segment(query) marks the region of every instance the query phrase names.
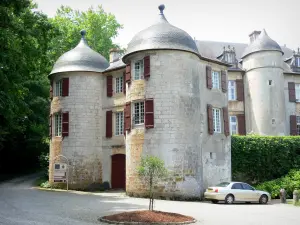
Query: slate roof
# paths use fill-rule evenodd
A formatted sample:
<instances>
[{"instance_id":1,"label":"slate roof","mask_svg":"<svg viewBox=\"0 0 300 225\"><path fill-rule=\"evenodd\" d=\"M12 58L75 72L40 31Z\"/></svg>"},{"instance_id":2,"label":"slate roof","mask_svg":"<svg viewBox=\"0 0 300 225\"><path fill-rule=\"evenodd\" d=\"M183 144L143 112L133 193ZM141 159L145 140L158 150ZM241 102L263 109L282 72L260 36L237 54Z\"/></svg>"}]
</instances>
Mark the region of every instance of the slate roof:
<instances>
[{"instance_id":1,"label":"slate roof","mask_svg":"<svg viewBox=\"0 0 300 225\"><path fill-rule=\"evenodd\" d=\"M164 16L163 11L165 7L164 5L160 5L159 8L160 12L158 20L151 26L141 31L135 35L128 45L127 50L123 58L123 62L127 56L133 53L145 50L164 49L168 49L181 50L191 52L199 55L198 49L192 37L186 32L181 29L174 26L170 24Z\"/></svg>"},{"instance_id":2,"label":"slate roof","mask_svg":"<svg viewBox=\"0 0 300 225\"><path fill-rule=\"evenodd\" d=\"M79 71L102 72L106 69L109 65L108 61L100 54L90 48L85 38L86 31L82 29L81 33L82 37L79 43L76 47L60 56L59 58L54 65L52 70L50 74L49 75L62 72Z\"/></svg>"}]
</instances>

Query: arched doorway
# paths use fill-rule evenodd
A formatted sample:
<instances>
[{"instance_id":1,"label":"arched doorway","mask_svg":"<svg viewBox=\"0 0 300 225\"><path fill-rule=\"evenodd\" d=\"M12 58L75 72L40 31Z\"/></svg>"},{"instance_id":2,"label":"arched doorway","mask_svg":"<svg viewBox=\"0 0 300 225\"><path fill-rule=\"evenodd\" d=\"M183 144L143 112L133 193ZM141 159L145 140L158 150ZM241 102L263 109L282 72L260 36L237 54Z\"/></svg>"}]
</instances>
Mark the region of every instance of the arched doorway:
<instances>
[{"instance_id":1,"label":"arched doorway","mask_svg":"<svg viewBox=\"0 0 300 225\"><path fill-rule=\"evenodd\" d=\"M114 189L125 189L126 185L126 155L122 154L115 154L117 155L112 155L112 159L111 184L111 188Z\"/></svg>"}]
</instances>

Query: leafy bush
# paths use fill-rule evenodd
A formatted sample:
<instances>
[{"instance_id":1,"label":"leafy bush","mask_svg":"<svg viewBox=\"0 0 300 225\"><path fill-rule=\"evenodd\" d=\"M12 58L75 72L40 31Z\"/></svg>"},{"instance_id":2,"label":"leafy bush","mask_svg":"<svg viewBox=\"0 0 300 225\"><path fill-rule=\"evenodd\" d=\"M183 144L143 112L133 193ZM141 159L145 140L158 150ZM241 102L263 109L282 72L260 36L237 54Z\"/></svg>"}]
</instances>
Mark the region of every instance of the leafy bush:
<instances>
[{"instance_id":1,"label":"leafy bush","mask_svg":"<svg viewBox=\"0 0 300 225\"><path fill-rule=\"evenodd\" d=\"M43 176L47 178L48 178L48 176L49 170L48 172L49 164L49 153L42 153L39 157L40 167L43 173Z\"/></svg>"},{"instance_id":2,"label":"leafy bush","mask_svg":"<svg viewBox=\"0 0 300 225\"><path fill-rule=\"evenodd\" d=\"M286 190L287 194L287 198L292 198L293 194L293 191L296 189L300 190L300 170L291 170L286 176L270 181L265 182L260 184L256 186L257 189L267 191L271 194L272 198L279 198L279 193L281 188L283 188Z\"/></svg>"},{"instance_id":3,"label":"leafy bush","mask_svg":"<svg viewBox=\"0 0 300 225\"><path fill-rule=\"evenodd\" d=\"M238 136L233 135L232 138L232 175L234 180L240 180L254 184L255 184L279 178L285 175L292 169L300 169L300 136L260 136L256 135Z\"/></svg>"}]
</instances>

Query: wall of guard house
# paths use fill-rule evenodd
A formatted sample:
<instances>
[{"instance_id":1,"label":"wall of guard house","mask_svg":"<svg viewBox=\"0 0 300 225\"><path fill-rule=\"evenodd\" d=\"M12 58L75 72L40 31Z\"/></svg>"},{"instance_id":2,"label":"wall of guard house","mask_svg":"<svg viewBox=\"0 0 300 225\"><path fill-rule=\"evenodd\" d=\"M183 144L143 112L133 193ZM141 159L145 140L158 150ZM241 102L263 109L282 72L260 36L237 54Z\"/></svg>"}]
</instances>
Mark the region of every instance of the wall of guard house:
<instances>
[{"instance_id":1,"label":"wall of guard house","mask_svg":"<svg viewBox=\"0 0 300 225\"><path fill-rule=\"evenodd\" d=\"M50 147L50 160L53 161L58 154L62 154L68 158L70 163L69 167L70 169L69 175L70 181L70 186L78 188L83 188L92 183L102 183L102 135L103 131L101 121L103 121L102 106L102 96L103 82L104 78L99 73L89 72L68 72L54 75L53 84L53 97L51 105L51 122L52 137ZM62 79L68 79L67 84L63 84L62 86L55 84ZM62 121L61 128L59 128L59 123L55 115L62 115ZM53 168L50 161L50 181L53 182ZM61 91L57 90L61 88Z\"/></svg>"},{"instance_id":2,"label":"wall of guard house","mask_svg":"<svg viewBox=\"0 0 300 225\"><path fill-rule=\"evenodd\" d=\"M245 86L245 110L247 129L247 133L254 133L262 135L284 135L288 134L285 123L286 119L285 102L284 83L282 55L280 52L272 51L265 51L251 54L243 59L243 68L246 69L244 82Z\"/></svg>"}]
</instances>

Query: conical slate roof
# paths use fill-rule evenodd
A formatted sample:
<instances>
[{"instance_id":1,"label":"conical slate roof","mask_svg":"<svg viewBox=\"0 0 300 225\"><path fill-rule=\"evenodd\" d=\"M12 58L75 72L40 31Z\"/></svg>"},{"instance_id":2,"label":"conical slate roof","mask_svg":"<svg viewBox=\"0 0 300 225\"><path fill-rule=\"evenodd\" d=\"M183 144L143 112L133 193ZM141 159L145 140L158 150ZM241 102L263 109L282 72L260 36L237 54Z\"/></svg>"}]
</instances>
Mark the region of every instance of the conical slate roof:
<instances>
[{"instance_id":1,"label":"conical slate roof","mask_svg":"<svg viewBox=\"0 0 300 225\"><path fill-rule=\"evenodd\" d=\"M54 65L53 69L49 75L55 74L56 73L76 71L81 71L100 72L104 71L109 65L108 61L100 54L93 50L89 47L85 38L86 31L82 29L81 33L82 37L79 43L76 47L60 56L59 58Z\"/></svg>"},{"instance_id":2,"label":"conical slate roof","mask_svg":"<svg viewBox=\"0 0 300 225\"><path fill-rule=\"evenodd\" d=\"M263 30L258 37L258 38L248 45L243 54L242 53L242 58L243 58L250 54L255 52L266 51L278 51L282 53L283 55L283 52L281 48L278 43L269 37L264 28Z\"/></svg>"},{"instance_id":3,"label":"conical slate roof","mask_svg":"<svg viewBox=\"0 0 300 225\"><path fill-rule=\"evenodd\" d=\"M122 60L125 62L127 56L133 53L145 50L164 49L168 49L181 50L191 52L199 55L199 53L195 42L190 35L186 32L170 24L164 16L163 11L165 7L163 4L158 7L160 11L158 20L151 26L141 31L135 35L128 45L127 51L124 56Z\"/></svg>"}]
</instances>

